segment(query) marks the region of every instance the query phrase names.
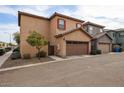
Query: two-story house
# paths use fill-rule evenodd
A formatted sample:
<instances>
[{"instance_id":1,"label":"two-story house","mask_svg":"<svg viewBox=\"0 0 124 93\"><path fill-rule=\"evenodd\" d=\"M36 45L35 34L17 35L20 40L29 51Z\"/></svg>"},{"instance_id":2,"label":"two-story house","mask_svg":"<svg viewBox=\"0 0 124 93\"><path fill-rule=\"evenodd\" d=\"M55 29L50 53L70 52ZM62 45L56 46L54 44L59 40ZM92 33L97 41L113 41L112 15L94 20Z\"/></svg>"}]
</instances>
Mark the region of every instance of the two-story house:
<instances>
[{"instance_id":1,"label":"two-story house","mask_svg":"<svg viewBox=\"0 0 124 93\"><path fill-rule=\"evenodd\" d=\"M108 29L105 29L105 30L108 34L113 40L112 42L113 46L114 47L118 45L120 47L124 50L124 29L116 29L112 30Z\"/></svg>"},{"instance_id":2,"label":"two-story house","mask_svg":"<svg viewBox=\"0 0 124 93\"><path fill-rule=\"evenodd\" d=\"M105 32L103 30L105 26L100 25L95 23L89 22L85 22L84 21L83 26L86 32L88 32L93 38L91 42L91 49L94 50L101 50L102 53L107 53L111 51L112 49L112 38Z\"/></svg>"},{"instance_id":3,"label":"two-story house","mask_svg":"<svg viewBox=\"0 0 124 93\"><path fill-rule=\"evenodd\" d=\"M8 47L8 43L7 43L0 41L0 48L4 48Z\"/></svg>"},{"instance_id":4,"label":"two-story house","mask_svg":"<svg viewBox=\"0 0 124 93\"><path fill-rule=\"evenodd\" d=\"M30 31L34 31L34 30L43 35L49 42L48 46L44 47L43 50L47 52L48 55L57 55L63 57L73 55L78 55L89 54L91 51L91 42L92 36L82 29L82 23L85 21L78 19L72 17L57 13L55 13L50 17L48 18L31 14L23 12L18 12L18 24L20 27L20 47L21 56L23 57L24 54L30 54L32 58L33 57L34 57L37 51L34 47L30 46L26 41L28 34L29 36Z\"/></svg>"}]
</instances>

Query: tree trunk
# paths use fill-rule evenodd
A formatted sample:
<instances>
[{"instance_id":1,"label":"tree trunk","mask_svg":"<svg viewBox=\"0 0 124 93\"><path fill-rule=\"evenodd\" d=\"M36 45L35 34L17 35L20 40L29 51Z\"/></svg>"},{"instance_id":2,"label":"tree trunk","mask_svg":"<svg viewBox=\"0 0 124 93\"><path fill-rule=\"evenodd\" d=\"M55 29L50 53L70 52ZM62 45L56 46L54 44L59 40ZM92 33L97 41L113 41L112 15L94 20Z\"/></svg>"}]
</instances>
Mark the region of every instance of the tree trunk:
<instances>
[{"instance_id":1,"label":"tree trunk","mask_svg":"<svg viewBox=\"0 0 124 93\"><path fill-rule=\"evenodd\" d=\"M38 52L38 58L40 61L40 48L37 48Z\"/></svg>"}]
</instances>

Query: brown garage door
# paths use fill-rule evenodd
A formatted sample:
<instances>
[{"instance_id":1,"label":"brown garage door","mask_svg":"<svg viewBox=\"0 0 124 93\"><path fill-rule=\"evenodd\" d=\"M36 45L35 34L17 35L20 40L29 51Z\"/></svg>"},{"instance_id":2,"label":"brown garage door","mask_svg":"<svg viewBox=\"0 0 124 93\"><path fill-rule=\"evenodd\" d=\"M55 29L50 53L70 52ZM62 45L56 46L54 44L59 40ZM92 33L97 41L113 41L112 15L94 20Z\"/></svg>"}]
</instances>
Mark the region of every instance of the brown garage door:
<instances>
[{"instance_id":1,"label":"brown garage door","mask_svg":"<svg viewBox=\"0 0 124 93\"><path fill-rule=\"evenodd\" d=\"M110 44L106 43L99 43L99 49L103 52L101 53L106 53L110 52Z\"/></svg>"},{"instance_id":2,"label":"brown garage door","mask_svg":"<svg viewBox=\"0 0 124 93\"><path fill-rule=\"evenodd\" d=\"M67 41L66 44L66 55L68 56L75 55L79 55L88 54L88 43L86 42L70 41Z\"/></svg>"}]
</instances>

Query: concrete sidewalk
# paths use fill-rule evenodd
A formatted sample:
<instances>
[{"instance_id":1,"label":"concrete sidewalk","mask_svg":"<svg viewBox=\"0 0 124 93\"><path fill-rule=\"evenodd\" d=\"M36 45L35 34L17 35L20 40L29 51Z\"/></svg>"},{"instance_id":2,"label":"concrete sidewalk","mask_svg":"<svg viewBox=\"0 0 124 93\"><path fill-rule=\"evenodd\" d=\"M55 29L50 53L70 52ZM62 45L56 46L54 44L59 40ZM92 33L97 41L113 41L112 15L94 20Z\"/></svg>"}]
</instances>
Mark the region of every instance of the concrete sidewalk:
<instances>
[{"instance_id":1,"label":"concrete sidewalk","mask_svg":"<svg viewBox=\"0 0 124 93\"><path fill-rule=\"evenodd\" d=\"M5 54L1 56L0 57L0 68L4 62L9 58L12 52L11 50L10 52L8 52Z\"/></svg>"}]
</instances>

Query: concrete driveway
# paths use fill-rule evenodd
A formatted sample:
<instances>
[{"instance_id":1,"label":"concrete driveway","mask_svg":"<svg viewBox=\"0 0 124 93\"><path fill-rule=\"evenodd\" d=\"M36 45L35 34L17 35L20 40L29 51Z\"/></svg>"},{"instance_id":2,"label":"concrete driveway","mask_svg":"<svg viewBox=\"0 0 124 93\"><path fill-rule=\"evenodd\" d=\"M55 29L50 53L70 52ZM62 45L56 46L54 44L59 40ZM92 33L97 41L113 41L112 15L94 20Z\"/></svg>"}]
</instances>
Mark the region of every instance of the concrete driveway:
<instances>
[{"instance_id":1,"label":"concrete driveway","mask_svg":"<svg viewBox=\"0 0 124 93\"><path fill-rule=\"evenodd\" d=\"M21 69L3 72L0 72L0 86L47 86L51 87L58 86L66 87L73 86L96 86L124 86L124 53L119 53L121 54L106 54L98 56L82 58L77 59L73 60L59 62L55 63L51 63L42 65L25 68Z\"/></svg>"},{"instance_id":2,"label":"concrete driveway","mask_svg":"<svg viewBox=\"0 0 124 93\"><path fill-rule=\"evenodd\" d=\"M0 56L0 68L2 66L5 61L9 58L12 53L12 51L10 51L4 54L5 55Z\"/></svg>"}]
</instances>

